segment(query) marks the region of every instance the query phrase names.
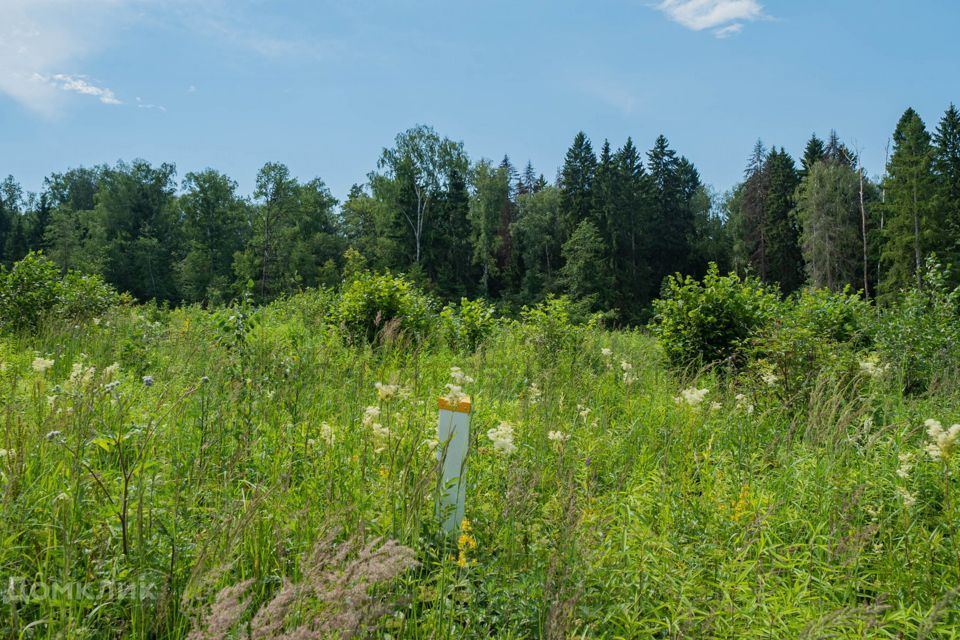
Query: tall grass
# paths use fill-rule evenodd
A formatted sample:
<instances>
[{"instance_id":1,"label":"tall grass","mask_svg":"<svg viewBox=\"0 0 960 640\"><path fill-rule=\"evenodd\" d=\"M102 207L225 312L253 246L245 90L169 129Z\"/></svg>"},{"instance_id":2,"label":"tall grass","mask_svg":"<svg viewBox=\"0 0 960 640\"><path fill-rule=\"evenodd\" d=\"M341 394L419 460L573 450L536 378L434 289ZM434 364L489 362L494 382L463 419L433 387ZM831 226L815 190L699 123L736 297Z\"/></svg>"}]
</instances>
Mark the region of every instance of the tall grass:
<instances>
[{"instance_id":1,"label":"tall grass","mask_svg":"<svg viewBox=\"0 0 960 640\"><path fill-rule=\"evenodd\" d=\"M474 353L455 352L440 342L395 341L376 349L346 344L339 329L322 321L322 301L307 295L257 310L118 308L85 325L50 324L38 332L0 339L0 579L0 636L18 638L180 638L203 632L218 594L238 597L226 635L246 638L256 614L310 582L310 553L320 541L360 548L379 537L410 551L415 560L361 591L377 603L374 635L393 638L532 637L685 638L958 637L957 589L960 573L954 462L924 458L924 419L959 420L955 394L905 398L892 382L865 377L846 383L819 380L808 402L787 404L763 382L708 373L671 374L655 342L644 333L584 329L560 344L537 335L535 324L504 324ZM436 403L455 365L476 380L465 389L473 397L466 539L443 539L436 521ZM269 623L277 636L354 601L292 596L283 602L284 621ZM513 426L516 452L503 456L485 434L503 421ZM696 407L676 398L690 385L710 390ZM399 396L382 402L375 382L401 385ZM363 416L370 405L379 409L375 430ZM336 577L356 566L345 551ZM916 456L907 474L897 474L906 453ZM47 371L33 370L38 356L55 361Z\"/></svg>"}]
</instances>

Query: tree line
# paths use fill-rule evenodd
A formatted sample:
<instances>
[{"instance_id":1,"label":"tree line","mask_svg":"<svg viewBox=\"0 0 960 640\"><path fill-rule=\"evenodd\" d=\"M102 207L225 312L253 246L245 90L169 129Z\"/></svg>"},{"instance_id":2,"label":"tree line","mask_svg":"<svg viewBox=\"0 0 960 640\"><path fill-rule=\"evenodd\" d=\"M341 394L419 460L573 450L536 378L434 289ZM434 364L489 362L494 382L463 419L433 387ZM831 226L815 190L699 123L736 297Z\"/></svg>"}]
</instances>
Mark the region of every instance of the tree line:
<instances>
[{"instance_id":1,"label":"tree line","mask_svg":"<svg viewBox=\"0 0 960 640\"><path fill-rule=\"evenodd\" d=\"M922 285L923 263L931 253L952 262L960 249L960 112L951 104L932 134L914 109L906 110L896 127L884 176L874 180L865 174L857 153L832 133L824 140L812 135L798 164L784 149L756 144L740 184L721 197L704 184L695 165L659 136L649 151L641 152L630 138L615 150L607 140L596 151L586 133L577 133L552 183L528 163L521 171L508 159L471 161L463 146L422 125L399 134L377 161L376 168L339 203L319 177L302 183L281 163L266 163L258 173L252 195L239 194L237 182L215 169L187 173L178 184L175 166L141 161L72 169L48 176L40 193L25 193L12 176L0 183L0 265L8 266L32 251L42 251L61 268L100 274L110 283L144 301L217 304L248 294L261 303L305 287L336 285L346 270L361 268L404 272L443 299L482 297L513 307L536 302L551 294L568 294L592 310L608 311L622 324L642 322L665 277L678 272L700 276L710 261L792 291L808 284L838 290L849 286L871 297L889 298L908 286Z\"/></svg>"}]
</instances>

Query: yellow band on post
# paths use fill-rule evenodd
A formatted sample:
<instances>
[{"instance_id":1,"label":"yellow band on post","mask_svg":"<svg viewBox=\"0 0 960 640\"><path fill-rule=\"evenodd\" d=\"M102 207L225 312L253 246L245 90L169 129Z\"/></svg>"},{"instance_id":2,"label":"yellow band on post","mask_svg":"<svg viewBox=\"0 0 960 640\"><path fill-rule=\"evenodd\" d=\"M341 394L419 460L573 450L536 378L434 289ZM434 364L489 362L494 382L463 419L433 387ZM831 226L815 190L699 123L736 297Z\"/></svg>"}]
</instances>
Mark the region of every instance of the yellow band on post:
<instances>
[{"instance_id":1,"label":"yellow band on post","mask_svg":"<svg viewBox=\"0 0 960 640\"><path fill-rule=\"evenodd\" d=\"M447 410L449 411L470 414L472 409L471 400L469 396L464 396L458 403L454 404L450 402L444 397L440 397L438 400L438 408L442 410Z\"/></svg>"}]
</instances>

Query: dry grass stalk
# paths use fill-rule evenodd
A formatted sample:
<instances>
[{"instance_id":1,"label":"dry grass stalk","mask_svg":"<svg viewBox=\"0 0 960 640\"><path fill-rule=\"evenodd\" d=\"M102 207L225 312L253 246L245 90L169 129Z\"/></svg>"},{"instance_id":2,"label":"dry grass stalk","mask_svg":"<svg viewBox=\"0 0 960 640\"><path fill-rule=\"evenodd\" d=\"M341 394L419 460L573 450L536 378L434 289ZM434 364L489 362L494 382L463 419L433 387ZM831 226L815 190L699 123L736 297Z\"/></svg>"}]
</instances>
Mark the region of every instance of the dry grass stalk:
<instances>
[{"instance_id":1,"label":"dry grass stalk","mask_svg":"<svg viewBox=\"0 0 960 640\"><path fill-rule=\"evenodd\" d=\"M394 609L395 604L370 593L374 587L392 580L417 564L413 550L394 541L377 538L363 545L354 537L340 543L335 542L338 531L334 531L317 542L302 564L303 579L296 584L285 578L282 585L272 599L260 608L249 624L249 637L255 640L311 640L335 635L341 638L350 638L370 629L381 617ZM244 597L252 582L248 581L225 588L219 593L210 613L188 636L188 640L223 640L242 618L247 608ZM301 610L301 618L295 628L289 629L291 614L296 607Z\"/></svg>"}]
</instances>

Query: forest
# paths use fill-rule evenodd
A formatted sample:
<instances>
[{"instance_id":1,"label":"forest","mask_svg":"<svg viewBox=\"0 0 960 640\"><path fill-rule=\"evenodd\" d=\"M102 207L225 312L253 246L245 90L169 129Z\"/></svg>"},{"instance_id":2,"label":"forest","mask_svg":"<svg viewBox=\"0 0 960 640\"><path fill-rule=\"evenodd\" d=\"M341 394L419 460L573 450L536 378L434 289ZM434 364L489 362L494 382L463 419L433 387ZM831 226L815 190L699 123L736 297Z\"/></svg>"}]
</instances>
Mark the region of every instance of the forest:
<instances>
[{"instance_id":1,"label":"forest","mask_svg":"<svg viewBox=\"0 0 960 640\"><path fill-rule=\"evenodd\" d=\"M856 153L833 131L823 139L813 134L798 161L781 148L757 142L747 160L742 182L723 195L704 183L693 161L673 149L662 134L645 153L629 138L616 149L606 139L597 150L584 132L577 133L553 181L528 164L521 170L506 156L499 162L470 159L464 146L423 125L401 132L341 204L319 178L301 182L282 163L268 162L258 171L254 193L243 196L234 180L211 167L179 177L175 165L137 160L50 173L39 193L25 192L12 175L0 185L0 264L8 267L32 251L42 252L61 269L101 275L108 283L139 300L173 304L221 304L247 296L262 304L306 288L335 286L349 269L401 272L442 300L485 297L509 314L554 294L570 296L587 312L603 311L615 326L644 323L666 277L678 273L702 276L712 261L723 271L751 274L789 294L805 285L863 292L865 297L885 300L920 282L924 263L931 254L950 264L960 250L960 112L951 104L932 130L913 109L906 109L892 133L884 175L868 177Z\"/></svg>"}]
</instances>

